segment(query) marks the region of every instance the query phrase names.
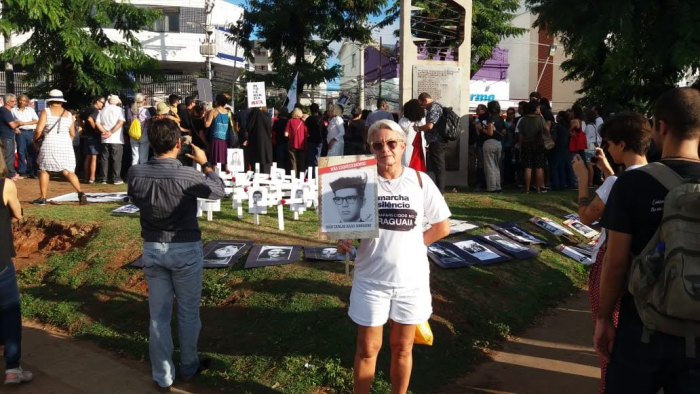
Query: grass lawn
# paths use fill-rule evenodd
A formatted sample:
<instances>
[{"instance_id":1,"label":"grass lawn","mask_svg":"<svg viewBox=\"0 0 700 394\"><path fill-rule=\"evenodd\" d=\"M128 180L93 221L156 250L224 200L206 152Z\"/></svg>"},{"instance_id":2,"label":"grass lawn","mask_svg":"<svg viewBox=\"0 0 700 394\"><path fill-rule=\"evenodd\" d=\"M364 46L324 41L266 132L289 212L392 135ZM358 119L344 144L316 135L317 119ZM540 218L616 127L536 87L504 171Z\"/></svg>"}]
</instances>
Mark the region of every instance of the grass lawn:
<instances>
[{"instance_id":1,"label":"grass lawn","mask_svg":"<svg viewBox=\"0 0 700 394\"><path fill-rule=\"evenodd\" d=\"M228 392L300 392L351 392L356 327L347 316L351 280L345 277L343 263L303 262L290 265L243 270L243 258L234 268L205 270L201 312L203 325L199 350L214 359L213 367L203 375L203 383ZM70 205L25 208L28 218L55 220L66 224L85 223L99 226L99 233L84 247L51 256L44 262L19 271L24 317L59 327L77 338L87 339L128 358L148 360L148 311L145 280L140 270L127 267L142 251L138 217L113 216L110 212L117 204L95 204L82 207ZM445 270L430 266L434 313L431 323L435 336L435 346L415 346L411 392L430 393L469 371L483 356L483 348L492 348L508 334L522 330L545 310L575 292L585 282L585 269L552 249L545 249L538 257L523 261L513 261L488 267ZM454 218L474 220L484 224L514 220L524 224L533 214L557 219L576 210L573 192L525 195L521 192L496 195L459 192L446 195ZM200 221L205 240L224 239L252 240L259 243L312 245L321 243L316 239L317 217L313 211L305 213L296 223L286 211L286 231L278 232L274 210L255 227L251 215L239 221L229 205L210 222ZM385 346L380 354L374 393L390 392L388 338L385 331ZM528 224L526 228L556 243L553 237Z\"/></svg>"}]
</instances>

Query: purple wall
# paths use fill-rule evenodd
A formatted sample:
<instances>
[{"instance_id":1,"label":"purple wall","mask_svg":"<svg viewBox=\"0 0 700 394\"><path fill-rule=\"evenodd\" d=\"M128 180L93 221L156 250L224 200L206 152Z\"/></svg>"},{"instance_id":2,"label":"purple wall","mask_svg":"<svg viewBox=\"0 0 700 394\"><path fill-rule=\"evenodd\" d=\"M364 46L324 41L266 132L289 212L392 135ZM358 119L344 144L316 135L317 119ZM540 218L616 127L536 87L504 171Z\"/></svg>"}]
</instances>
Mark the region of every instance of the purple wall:
<instances>
[{"instance_id":1,"label":"purple wall","mask_svg":"<svg viewBox=\"0 0 700 394\"><path fill-rule=\"evenodd\" d=\"M508 79L508 69L509 65L508 58L508 49L493 48L491 59L487 60L483 66L477 72L471 79L475 80L502 81Z\"/></svg>"},{"instance_id":2,"label":"purple wall","mask_svg":"<svg viewBox=\"0 0 700 394\"><path fill-rule=\"evenodd\" d=\"M398 58L399 58L396 45L388 45L384 44L382 50L381 56L382 62L382 80L386 80L399 77L400 72ZM379 64L380 54L379 49L368 45L365 49L364 59L365 61L365 78L366 82L376 82L379 78Z\"/></svg>"}]
</instances>

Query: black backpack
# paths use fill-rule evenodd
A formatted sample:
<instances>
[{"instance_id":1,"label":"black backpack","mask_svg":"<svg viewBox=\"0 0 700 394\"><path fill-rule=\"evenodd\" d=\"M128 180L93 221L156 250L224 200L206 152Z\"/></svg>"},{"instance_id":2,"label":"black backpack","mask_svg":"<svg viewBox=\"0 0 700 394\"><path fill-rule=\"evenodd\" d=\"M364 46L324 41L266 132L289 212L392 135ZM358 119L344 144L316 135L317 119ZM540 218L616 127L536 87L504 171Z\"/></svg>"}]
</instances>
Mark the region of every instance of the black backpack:
<instances>
[{"instance_id":1,"label":"black backpack","mask_svg":"<svg viewBox=\"0 0 700 394\"><path fill-rule=\"evenodd\" d=\"M459 116L453 111L451 107L443 107L443 113L439 120L437 125L439 134L448 141L454 141L458 140L461 132L461 126L460 128L461 121Z\"/></svg>"}]
</instances>

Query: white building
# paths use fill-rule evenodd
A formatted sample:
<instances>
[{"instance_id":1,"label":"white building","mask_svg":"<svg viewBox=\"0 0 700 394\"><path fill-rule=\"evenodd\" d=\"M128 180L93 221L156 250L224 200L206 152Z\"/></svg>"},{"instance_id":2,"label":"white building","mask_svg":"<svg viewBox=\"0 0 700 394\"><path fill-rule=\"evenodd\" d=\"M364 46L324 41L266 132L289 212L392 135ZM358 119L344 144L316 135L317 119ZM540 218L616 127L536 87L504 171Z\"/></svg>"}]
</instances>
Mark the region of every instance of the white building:
<instances>
[{"instance_id":1,"label":"white building","mask_svg":"<svg viewBox=\"0 0 700 394\"><path fill-rule=\"evenodd\" d=\"M137 6L162 11L163 17L151 26L135 34L141 43L146 54L160 61L161 66L165 74L186 75L204 75L205 67L205 58L200 53L200 45L206 38L205 27L206 23L205 0L125 0ZM228 85L230 90L234 75L233 68L240 69L246 67L242 49L227 41L227 27L242 18L243 8L221 0L210 0L215 3L209 21L213 29L212 36L216 44L216 55L212 58L213 82ZM120 33L114 29L106 28L105 33L115 41L122 39ZM27 39L31 33L12 37L12 45L19 45Z\"/></svg>"}]
</instances>

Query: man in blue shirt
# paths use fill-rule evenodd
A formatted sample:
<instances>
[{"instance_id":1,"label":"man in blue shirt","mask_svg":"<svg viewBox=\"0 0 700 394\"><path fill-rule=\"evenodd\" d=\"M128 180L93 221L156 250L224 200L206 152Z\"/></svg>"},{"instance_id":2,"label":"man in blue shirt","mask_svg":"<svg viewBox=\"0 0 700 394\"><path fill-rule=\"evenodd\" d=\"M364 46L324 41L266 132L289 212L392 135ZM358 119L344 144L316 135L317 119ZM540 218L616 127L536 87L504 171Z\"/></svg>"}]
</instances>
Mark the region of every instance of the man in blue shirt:
<instances>
[{"instance_id":1,"label":"man in blue shirt","mask_svg":"<svg viewBox=\"0 0 700 394\"><path fill-rule=\"evenodd\" d=\"M16 173L14 166L15 150L15 135L19 133L18 127L20 122L15 119L12 110L17 105L17 97L13 94L6 94L4 97L4 103L3 107L0 107L0 141L2 144L5 161L8 168L7 177L15 181L23 178Z\"/></svg>"}]
</instances>

